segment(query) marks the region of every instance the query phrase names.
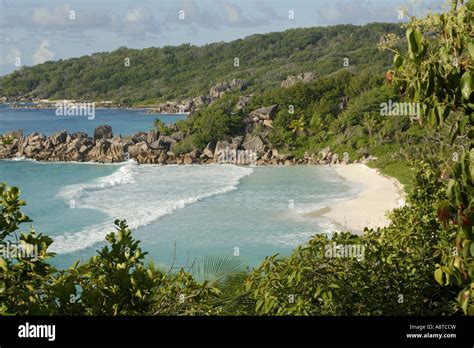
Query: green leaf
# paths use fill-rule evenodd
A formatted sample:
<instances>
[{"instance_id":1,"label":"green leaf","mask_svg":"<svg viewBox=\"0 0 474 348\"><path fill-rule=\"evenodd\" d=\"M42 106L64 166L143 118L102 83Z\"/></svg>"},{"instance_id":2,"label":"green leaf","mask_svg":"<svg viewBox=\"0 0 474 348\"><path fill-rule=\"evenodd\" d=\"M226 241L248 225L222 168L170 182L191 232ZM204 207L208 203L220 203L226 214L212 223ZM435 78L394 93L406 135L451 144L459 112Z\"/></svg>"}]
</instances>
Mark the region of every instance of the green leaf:
<instances>
[{"instance_id":1,"label":"green leaf","mask_svg":"<svg viewBox=\"0 0 474 348\"><path fill-rule=\"evenodd\" d=\"M2 258L0 256L0 268L2 268L6 273L8 270L8 269L6 261Z\"/></svg>"},{"instance_id":2,"label":"green leaf","mask_svg":"<svg viewBox=\"0 0 474 348\"><path fill-rule=\"evenodd\" d=\"M470 72L466 71L461 78L461 92L464 99L469 99L472 92L472 80Z\"/></svg>"},{"instance_id":3,"label":"green leaf","mask_svg":"<svg viewBox=\"0 0 474 348\"><path fill-rule=\"evenodd\" d=\"M442 105L438 105L436 108L437 116L440 122L443 122L445 118L446 112L447 114L446 110L447 110L446 106Z\"/></svg>"},{"instance_id":4,"label":"green leaf","mask_svg":"<svg viewBox=\"0 0 474 348\"><path fill-rule=\"evenodd\" d=\"M460 269L461 260L459 256L458 256L454 258L454 260L453 264L455 268Z\"/></svg>"},{"instance_id":5,"label":"green leaf","mask_svg":"<svg viewBox=\"0 0 474 348\"><path fill-rule=\"evenodd\" d=\"M474 41L473 43L472 41L468 43L468 49L470 54L473 59L474 57Z\"/></svg>"},{"instance_id":6,"label":"green leaf","mask_svg":"<svg viewBox=\"0 0 474 348\"><path fill-rule=\"evenodd\" d=\"M474 0L469 0L466 5L467 7L470 11L474 11Z\"/></svg>"},{"instance_id":7,"label":"green leaf","mask_svg":"<svg viewBox=\"0 0 474 348\"><path fill-rule=\"evenodd\" d=\"M428 117L429 122L432 126L436 126L438 123L438 118L434 108L430 110Z\"/></svg>"},{"instance_id":8,"label":"green leaf","mask_svg":"<svg viewBox=\"0 0 474 348\"><path fill-rule=\"evenodd\" d=\"M437 282L441 285L443 285L443 281L442 279L443 275L443 271L439 268L434 272L434 276L436 281Z\"/></svg>"},{"instance_id":9,"label":"green leaf","mask_svg":"<svg viewBox=\"0 0 474 348\"><path fill-rule=\"evenodd\" d=\"M421 32L419 30L415 29L409 28L406 33L407 38L409 46L409 52L415 56L415 57L419 55L422 51L422 40L423 36Z\"/></svg>"},{"instance_id":10,"label":"green leaf","mask_svg":"<svg viewBox=\"0 0 474 348\"><path fill-rule=\"evenodd\" d=\"M464 295L468 292L462 291L461 294L461 308L462 308L464 313L467 314L467 309L469 301L469 297Z\"/></svg>"},{"instance_id":11,"label":"green leaf","mask_svg":"<svg viewBox=\"0 0 474 348\"><path fill-rule=\"evenodd\" d=\"M468 117L464 118L460 120L458 126L459 124L459 128L460 134L464 134L465 130L465 128L469 120L466 118Z\"/></svg>"},{"instance_id":12,"label":"green leaf","mask_svg":"<svg viewBox=\"0 0 474 348\"><path fill-rule=\"evenodd\" d=\"M237 274L243 270L242 262L240 258L233 255L209 255L198 260L191 270L193 277L199 282L209 281L209 285L221 282Z\"/></svg>"},{"instance_id":13,"label":"green leaf","mask_svg":"<svg viewBox=\"0 0 474 348\"><path fill-rule=\"evenodd\" d=\"M403 59L400 55L396 54L394 57L394 58L393 62L395 67L398 68L403 64Z\"/></svg>"},{"instance_id":14,"label":"green leaf","mask_svg":"<svg viewBox=\"0 0 474 348\"><path fill-rule=\"evenodd\" d=\"M451 179L448 184L446 192L447 196L447 197L450 201L453 197L453 193L455 182L455 180Z\"/></svg>"}]
</instances>

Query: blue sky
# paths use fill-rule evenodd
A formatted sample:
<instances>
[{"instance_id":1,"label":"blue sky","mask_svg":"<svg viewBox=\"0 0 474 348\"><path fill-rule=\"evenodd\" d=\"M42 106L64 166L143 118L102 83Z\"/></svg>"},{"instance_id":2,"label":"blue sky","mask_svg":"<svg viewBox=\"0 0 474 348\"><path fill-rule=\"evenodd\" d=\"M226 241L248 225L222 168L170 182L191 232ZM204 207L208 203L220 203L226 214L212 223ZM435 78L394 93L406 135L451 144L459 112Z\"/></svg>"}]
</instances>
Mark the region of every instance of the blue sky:
<instances>
[{"instance_id":1,"label":"blue sky","mask_svg":"<svg viewBox=\"0 0 474 348\"><path fill-rule=\"evenodd\" d=\"M253 34L284 30L290 28L333 25L338 24L363 24L371 22L395 22L406 21L407 17L399 20L399 10L403 5L411 14L414 10L420 12L429 9L439 9L442 0L134 0L0 0L0 76L9 73L21 66L29 66L47 61L81 56L96 52L111 51L123 46L134 48L157 47L187 43L198 45L220 41L229 41Z\"/></svg>"}]
</instances>

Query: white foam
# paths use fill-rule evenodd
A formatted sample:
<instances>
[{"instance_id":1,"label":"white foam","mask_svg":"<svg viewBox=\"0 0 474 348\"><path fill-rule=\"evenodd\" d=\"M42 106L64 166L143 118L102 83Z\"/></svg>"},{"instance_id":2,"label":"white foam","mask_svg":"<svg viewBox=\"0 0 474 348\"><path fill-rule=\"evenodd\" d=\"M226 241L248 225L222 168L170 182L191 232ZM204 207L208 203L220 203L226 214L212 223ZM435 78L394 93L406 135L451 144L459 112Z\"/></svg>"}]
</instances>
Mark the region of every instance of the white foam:
<instances>
[{"instance_id":1,"label":"white foam","mask_svg":"<svg viewBox=\"0 0 474 348\"><path fill-rule=\"evenodd\" d=\"M292 232L285 234L277 236L267 238L264 242L280 247L294 248L305 243L306 243L316 235L321 234L325 234L331 236L333 232L338 231L335 225L330 223L326 223L319 221L318 223L319 229L314 231L296 232Z\"/></svg>"},{"instance_id":2,"label":"white foam","mask_svg":"<svg viewBox=\"0 0 474 348\"><path fill-rule=\"evenodd\" d=\"M135 229L149 224L188 205L213 196L222 194L236 189L241 179L254 171L250 168L230 165L182 166L137 165L128 162L111 175L85 183L66 187L60 192L59 196L66 200L75 199L77 208L88 208L104 212L108 217L107 221L80 231L65 233L55 238L51 250L57 253L69 253L90 247L99 242L103 241L106 234L114 230L113 221L117 218L126 219L131 229Z\"/></svg>"},{"instance_id":3,"label":"white foam","mask_svg":"<svg viewBox=\"0 0 474 348\"><path fill-rule=\"evenodd\" d=\"M331 238L332 234L340 230L336 224L332 220L324 218L313 218L315 227L310 229L306 226L302 226L302 230L293 230L282 232L284 231L274 232L270 234L264 234L266 233L251 235L246 238L246 242L252 244L261 244L272 245L281 248L286 248L293 249L298 246L306 243L316 235L323 234Z\"/></svg>"},{"instance_id":4,"label":"white foam","mask_svg":"<svg viewBox=\"0 0 474 348\"><path fill-rule=\"evenodd\" d=\"M338 180L328 181L327 177L323 177L321 181L325 183L330 182L335 182L340 184L339 190L331 192L327 192L321 193L319 197L315 197L312 203L301 203L295 204L295 209L291 209L290 212L293 216L293 218L302 219L307 219L306 214L314 212L327 207L330 207L340 202L353 199L359 195L363 191L364 185L356 185L349 183L345 181Z\"/></svg>"},{"instance_id":5,"label":"white foam","mask_svg":"<svg viewBox=\"0 0 474 348\"><path fill-rule=\"evenodd\" d=\"M14 161L24 161L26 158L23 156L18 156L11 159Z\"/></svg>"},{"instance_id":6,"label":"white foam","mask_svg":"<svg viewBox=\"0 0 474 348\"><path fill-rule=\"evenodd\" d=\"M60 191L56 196L67 199L73 199L78 197L82 195L85 190L100 190L106 188L115 186L120 185L130 184L135 182L135 177L138 173L138 165L134 162L126 162L126 164L121 166L111 175L99 178L91 182L72 185L67 186Z\"/></svg>"}]
</instances>

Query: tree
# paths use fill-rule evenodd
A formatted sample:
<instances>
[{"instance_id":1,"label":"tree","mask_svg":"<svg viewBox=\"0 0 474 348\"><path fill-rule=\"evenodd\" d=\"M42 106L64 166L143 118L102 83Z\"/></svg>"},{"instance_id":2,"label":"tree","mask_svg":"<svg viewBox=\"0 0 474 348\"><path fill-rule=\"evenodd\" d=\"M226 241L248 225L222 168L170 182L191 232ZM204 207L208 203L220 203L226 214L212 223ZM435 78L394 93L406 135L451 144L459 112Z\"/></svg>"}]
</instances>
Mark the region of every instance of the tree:
<instances>
[{"instance_id":1,"label":"tree","mask_svg":"<svg viewBox=\"0 0 474 348\"><path fill-rule=\"evenodd\" d=\"M21 224L32 221L19 210L26 203L19 198L20 190L15 187L8 188L4 182L0 186L0 242L4 252L0 259L0 315L13 314L34 315L49 314L50 304L47 300L51 278L56 270L47 263L47 259L55 255L47 251L52 242L50 237L38 233L31 227L29 232L18 233L18 229Z\"/></svg>"},{"instance_id":2,"label":"tree","mask_svg":"<svg viewBox=\"0 0 474 348\"><path fill-rule=\"evenodd\" d=\"M163 121L159 119L155 119L154 124L155 128L157 129L159 133L165 135L169 135L172 133L172 129L169 128Z\"/></svg>"},{"instance_id":3,"label":"tree","mask_svg":"<svg viewBox=\"0 0 474 348\"><path fill-rule=\"evenodd\" d=\"M298 119L295 119L290 122L289 128L290 128L292 133L296 134L298 136L302 135L306 133L306 126L304 118L304 116L303 116Z\"/></svg>"},{"instance_id":4,"label":"tree","mask_svg":"<svg viewBox=\"0 0 474 348\"><path fill-rule=\"evenodd\" d=\"M438 215L448 229L454 223L458 231L453 243L454 251L447 253L436 270L434 275L437 282L444 285L457 284L461 289L456 301L465 314L474 315L474 236L473 232L474 218L474 197L472 160L474 159L473 141L474 109L474 86L473 71L474 49L473 31L474 17L474 0L452 0L450 11L439 14L433 14L421 19L412 18L406 30L408 50L405 54L395 48L396 37L392 35L386 38L382 48L388 49L395 53L393 62L395 70L387 73L388 78L396 83L404 97L411 101L421 104L420 124L427 123L433 127L450 127L451 144L460 139L467 138L457 161L451 166L445 198L441 198L438 207Z\"/></svg>"}]
</instances>

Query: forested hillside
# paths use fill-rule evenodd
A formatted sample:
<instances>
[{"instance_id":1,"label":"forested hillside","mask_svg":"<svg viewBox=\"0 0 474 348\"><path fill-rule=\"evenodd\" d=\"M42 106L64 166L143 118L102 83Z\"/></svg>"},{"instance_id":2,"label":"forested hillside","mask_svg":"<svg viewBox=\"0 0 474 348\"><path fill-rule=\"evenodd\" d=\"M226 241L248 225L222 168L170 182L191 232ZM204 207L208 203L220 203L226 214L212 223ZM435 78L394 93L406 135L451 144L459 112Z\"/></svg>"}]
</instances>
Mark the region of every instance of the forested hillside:
<instances>
[{"instance_id":1,"label":"forested hillside","mask_svg":"<svg viewBox=\"0 0 474 348\"><path fill-rule=\"evenodd\" d=\"M277 86L289 76L311 71L317 78L344 69L355 71L370 70L373 74L383 71L392 62L388 52L378 52L376 47L381 37L390 32L401 34L401 28L395 24L370 24L365 26L343 25L327 27L296 29L262 35L254 35L227 43L214 43L199 47L186 44L175 47L136 49L121 48L110 53L97 53L83 57L44 63L33 67L25 67L0 79L0 95L13 99L26 96L39 98L89 100L111 100L122 103L153 102L181 97L191 97L208 93L211 86L222 81L229 81L235 78L242 79L249 83L248 91L253 91ZM343 65L345 57L348 66Z\"/></svg>"}]
</instances>

